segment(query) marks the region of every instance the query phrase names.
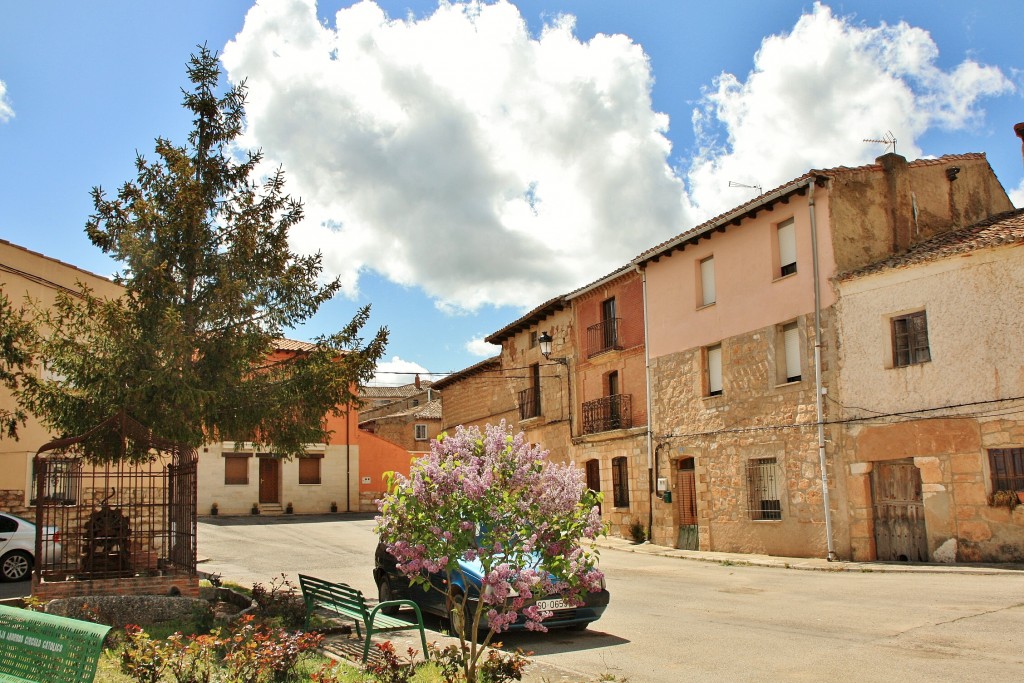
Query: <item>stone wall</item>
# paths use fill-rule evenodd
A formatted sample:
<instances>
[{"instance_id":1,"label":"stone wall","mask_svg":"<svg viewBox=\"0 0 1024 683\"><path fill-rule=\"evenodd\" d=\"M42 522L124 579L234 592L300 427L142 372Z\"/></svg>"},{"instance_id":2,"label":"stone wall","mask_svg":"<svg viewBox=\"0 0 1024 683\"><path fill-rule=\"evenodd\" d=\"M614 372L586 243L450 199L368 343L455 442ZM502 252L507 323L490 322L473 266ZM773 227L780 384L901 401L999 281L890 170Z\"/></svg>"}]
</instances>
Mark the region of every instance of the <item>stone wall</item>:
<instances>
[{"instance_id":1,"label":"stone wall","mask_svg":"<svg viewBox=\"0 0 1024 683\"><path fill-rule=\"evenodd\" d=\"M650 524L649 472L647 462L646 427L632 429L593 435L575 439L572 448L572 459L577 466L585 467L588 460L597 459L600 464L600 488L604 495L602 507L602 517L608 523L610 535L632 539L631 527L638 523L646 533ZM612 460L619 457L627 457L629 500L629 507L615 507L613 493Z\"/></svg>"},{"instance_id":2,"label":"stone wall","mask_svg":"<svg viewBox=\"0 0 1024 683\"><path fill-rule=\"evenodd\" d=\"M776 325L722 340L723 392L721 396L706 396L704 349L691 349L652 360L653 429L659 452L659 472L654 476L671 477L679 458L694 457L697 486L698 533L701 550L804 556L825 556L827 546L817 438L813 364L814 328L812 315L798 317L801 337L802 372L800 381L778 383L777 365L785 359ZM782 520L754 520L749 509L748 462L762 458L775 458ZM674 541L673 520L677 512L662 504L658 507L658 537ZM838 506L835 473L829 472L833 510ZM823 322L828 340L830 312L824 311ZM826 341L821 355L827 359L833 344ZM829 362L822 362L827 386ZM842 538L846 531L837 528L835 535Z\"/></svg>"}]
</instances>

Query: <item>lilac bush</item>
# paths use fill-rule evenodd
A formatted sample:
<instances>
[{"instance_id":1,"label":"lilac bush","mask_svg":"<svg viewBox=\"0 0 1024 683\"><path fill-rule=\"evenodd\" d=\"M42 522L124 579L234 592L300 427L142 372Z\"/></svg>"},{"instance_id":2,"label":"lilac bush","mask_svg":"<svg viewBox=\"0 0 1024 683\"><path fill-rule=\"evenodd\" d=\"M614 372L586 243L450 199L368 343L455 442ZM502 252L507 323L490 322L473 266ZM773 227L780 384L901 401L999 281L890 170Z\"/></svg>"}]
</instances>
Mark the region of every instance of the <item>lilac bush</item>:
<instances>
[{"instance_id":1,"label":"lilac bush","mask_svg":"<svg viewBox=\"0 0 1024 683\"><path fill-rule=\"evenodd\" d=\"M600 494L586 488L582 469L549 460L547 451L528 443L523 432L514 435L504 422L497 426L457 428L454 434L442 434L431 446L431 453L414 462L408 478L396 473L388 477L388 492L379 502L377 531L398 564L398 569L414 583L433 590L426 573L445 574L446 598L453 612L452 624L467 654L465 673L468 681L475 681L476 663L493 636L515 622L519 613L526 618L526 628L544 631L543 620L552 615L533 606L532 600L554 594L575 605L582 605L584 592L602 589L603 575L597 568L597 551L592 541L605 530L599 514ZM481 562L484 577L480 600L468 601L469 596L459 592L454 580L461 571L459 559ZM477 633L484 612L490 629L482 643L466 635Z\"/></svg>"}]
</instances>

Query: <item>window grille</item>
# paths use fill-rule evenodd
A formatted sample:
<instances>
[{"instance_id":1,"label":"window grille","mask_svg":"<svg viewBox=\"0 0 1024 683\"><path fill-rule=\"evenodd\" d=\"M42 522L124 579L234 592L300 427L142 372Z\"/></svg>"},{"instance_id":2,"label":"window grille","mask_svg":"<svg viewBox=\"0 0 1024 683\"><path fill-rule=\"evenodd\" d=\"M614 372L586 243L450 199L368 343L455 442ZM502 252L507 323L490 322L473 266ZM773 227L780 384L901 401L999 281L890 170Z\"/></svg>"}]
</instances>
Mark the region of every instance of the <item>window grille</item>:
<instances>
[{"instance_id":1,"label":"window grille","mask_svg":"<svg viewBox=\"0 0 1024 683\"><path fill-rule=\"evenodd\" d=\"M893 355L893 363L895 367L902 367L930 361L930 353L925 310L892 318Z\"/></svg>"},{"instance_id":2,"label":"window grille","mask_svg":"<svg viewBox=\"0 0 1024 683\"><path fill-rule=\"evenodd\" d=\"M612 460L613 490L613 501L615 507L629 507L629 494L628 471L627 458L623 457L619 457Z\"/></svg>"},{"instance_id":3,"label":"window grille","mask_svg":"<svg viewBox=\"0 0 1024 683\"><path fill-rule=\"evenodd\" d=\"M1008 490L1013 491L1024 491L1024 448L1000 448L998 449L988 449L992 491Z\"/></svg>"},{"instance_id":4,"label":"window grille","mask_svg":"<svg viewBox=\"0 0 1024 683\"><path fill-rule=\"evenodd\" d=\"M749 513L752 520L782 520L782 514L778 483L777 467L776 458L750 459L747 464L748 498Z\"/></svg>"}]
</instances>

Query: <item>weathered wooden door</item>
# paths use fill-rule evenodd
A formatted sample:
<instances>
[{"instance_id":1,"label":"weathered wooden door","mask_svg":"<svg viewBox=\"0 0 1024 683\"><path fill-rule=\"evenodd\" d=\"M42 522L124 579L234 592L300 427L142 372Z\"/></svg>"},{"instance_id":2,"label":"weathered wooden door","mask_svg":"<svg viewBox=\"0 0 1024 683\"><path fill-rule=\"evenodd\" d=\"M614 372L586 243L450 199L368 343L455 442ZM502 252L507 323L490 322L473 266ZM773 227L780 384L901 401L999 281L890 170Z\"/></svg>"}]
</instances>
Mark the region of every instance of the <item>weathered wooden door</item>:
<instances>
[{"instance_id":1,"label":"weathered wooden door","mask_svg":"<svg viewBox=\"0 0 1024 683\"><path fill-rule=\"evenodd\" d=\"M275 504L280 503L279 492L279 483L280 461L275 458L269 457L259 458L259 503Z\"/></svg>"},{"instance_id":2,"label":"weathered wooden door","mask_svg":"<svg viewBox=\"0 0 1024 683\"><path fill-rule=\"evenodd\" d=\"M877 559L883 561L900 561L923 562L928 561L928 553L920 472L911 459L875 463L872 473L872 486L874 506L874 522Z\"/></svg>"},{"instance_id":3,"label":"weathered wooden door","mask_svg":"<svg viewBox=\"0 0 1024 683\"><path fill-rule=\"evenodd\" d=\"M699 549L698 537L696 492L694 462L694 458L686 458L679 461L677 473L677 509L679 528L677 547L681 549L695 550Z\"/></svg>"}]
</instances>

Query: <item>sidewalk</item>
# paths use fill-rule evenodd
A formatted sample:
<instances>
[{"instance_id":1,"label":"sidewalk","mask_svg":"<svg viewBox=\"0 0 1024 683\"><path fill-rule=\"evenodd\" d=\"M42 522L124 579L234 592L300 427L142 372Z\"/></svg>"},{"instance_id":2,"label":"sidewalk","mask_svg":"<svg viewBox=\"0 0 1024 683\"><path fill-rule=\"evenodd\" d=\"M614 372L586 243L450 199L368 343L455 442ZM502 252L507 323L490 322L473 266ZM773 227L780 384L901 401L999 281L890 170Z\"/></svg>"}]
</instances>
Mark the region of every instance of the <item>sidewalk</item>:
<instances>
[{"instance_id":1,"label":"sidewalk","mask_svg":"<svg viewBox=\"0 0 1024 683\"><path fill-rule=\"evenodd\" d=\"M837 572L845 571L858 572L946 573L988 575L1023 572L1024 564L961 564L878 562L828 561L823 558L797 558L767 555L685 550L655 545L648 542L638 544L623 538L610 536L599 539L597 544L600 549L610 549L619 551L728 565L769 567L783 569Z\"/></svg>"}]
</instances>

